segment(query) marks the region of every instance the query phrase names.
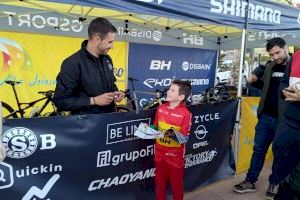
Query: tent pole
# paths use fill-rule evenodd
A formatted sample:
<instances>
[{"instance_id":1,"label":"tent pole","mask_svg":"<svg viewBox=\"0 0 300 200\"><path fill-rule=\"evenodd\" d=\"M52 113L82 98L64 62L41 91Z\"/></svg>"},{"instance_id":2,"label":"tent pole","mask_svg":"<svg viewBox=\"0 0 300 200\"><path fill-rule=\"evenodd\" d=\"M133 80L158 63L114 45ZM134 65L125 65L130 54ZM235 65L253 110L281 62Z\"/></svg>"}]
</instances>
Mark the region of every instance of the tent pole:
<instances>
[{"instance_id":1,"label":"tent pole","mask_svg":"<svg viewBox=\"0 0 300 200\"><path fill-rule=\"evenodd\" d=\"M214 84L215 82L214 86L216 86L217 82L217 71L219 67L218 63L219 65L220 52L221 54L220 45L221 39L222 38L218 37L217 48L217 57L216 61L215 76L215 80Z\"/></svg>"},{"instance_id":2,"label":"tent pole","mask_svg":"<svg viewBox=\"0 0 300 200\"><path fill-rule=\"evenodd\" d=\"M247 0L247 5L245 15L245 26L242 32L241 50L239 67L239 71L238 90L237 94L238 100L238 107L237 112L235 125L234 132L234 154L235 164L237 165L238 160L239 148L239 136L241 125L241 115L242 95L242 79L243 73L242 73L244 62L245 52L246 40L248 25L249 2L249 1L250 0Z\"/></svg>"},{"instance_id":3,"label":"tent pole","mask_svg":"<svg viewBox=\"0 0 300 200\"><path fill-rule=\"evenodd\" d=\"M241 119L241 112L242 94L242 74L244 55L245 45L246 29L243 29L242 36L241 52L240 57L239 75L238 88L238 94L237 92L238 100L238 107L237 112L235 125L234 132L234 156L235 162L237 165L238 160L239 148L239 136L241 125L240 121Z\"/></svg>"}]
</instances>

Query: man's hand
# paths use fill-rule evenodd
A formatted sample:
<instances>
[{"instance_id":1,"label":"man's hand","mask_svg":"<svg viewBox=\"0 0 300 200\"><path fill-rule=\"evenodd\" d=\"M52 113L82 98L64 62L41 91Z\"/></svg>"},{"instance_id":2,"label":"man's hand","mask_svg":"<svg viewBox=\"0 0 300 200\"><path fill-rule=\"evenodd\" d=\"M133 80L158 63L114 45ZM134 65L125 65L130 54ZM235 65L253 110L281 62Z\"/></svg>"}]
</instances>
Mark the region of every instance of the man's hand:
<instances>
[{"instance_id":1,"label":"man's hand","mask_svg":"<svg viewBox=\"0 0 300 200\"><path fill-rule=\"evenodd\" d=\"M104 106L108 105L112 103L114 99L114 93L112 92L108 93L106 93L99 95L95 97L93 97L95 105Z\"/></svg>"},{"instance_id":2,"label":"man's hand","mask_svg":"<svg viewBox=\"0 0 300 200\"><path fill-rule=\"evenodd\" d=\"M283 95L287 98L284 100L289 101L296 101L300 102L300 91L295 89L296 88L290 87L283 89Z\"/></svg>"},{"instance_id":3,"label":"man's hand","mask_svg":"<svg viewBox=\"0 0 300 200\"><path fill-rule=\"evenodd\" d=\"M115 91L114 94L114 101L116 102L120 102L124 99L125 95L125 93L121 91Z\"/></svg>"},{"instance_id":4,"label":"man's hand","mask_svg":"<svg viewBox=\"0 0 300 200\"><path fill-rule=\"evenodd\" d=\"M1 141L0 142L0 162L4 160L6 156L6 151Z\"/></svg>"},{"instance_id":5,"label":"man's hand","mask_svg":"<svg viewBox=\"0 0 300 200\"><path fill-rule=\"evenodd\" d=\"M175 136L175 134L173 130L174 129L169 129L165 131L165 136L171 137Z\"/></svg>"},{"instance_id":6,"label":"man's hand","mask_svg":"<svg viewBox=\"0 0 300 200\"><path fill-rule=\"evenodd\" d=\"M252 83L257 81L258 79L258 77L254 74L250 74L250 75L247 80L247 82L251 84Z\"/></svg>"}]
</instances>

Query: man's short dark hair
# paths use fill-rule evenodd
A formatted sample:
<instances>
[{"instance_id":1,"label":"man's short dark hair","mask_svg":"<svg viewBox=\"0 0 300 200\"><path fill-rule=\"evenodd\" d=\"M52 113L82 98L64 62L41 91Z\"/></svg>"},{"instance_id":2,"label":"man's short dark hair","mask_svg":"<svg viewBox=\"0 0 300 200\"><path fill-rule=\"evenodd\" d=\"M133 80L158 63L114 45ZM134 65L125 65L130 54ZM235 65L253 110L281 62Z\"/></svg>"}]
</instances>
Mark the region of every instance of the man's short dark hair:
<instances>
[{"instance_id":1,"label":"man's short dark hair","mask_svg":"<svg viewBox=\"0 0 300 200\"><path fill-rule=\"evenodd\" d=\"M275 37L269 40L268 41L266 45L266 49L267 51L271 50L274 46L279 46L277 47L284 48L286 45L286 43L284 39L280 37Z\"/></svg>"},{"instance_id":2,"label":"man's short dark hair","mask_svg":"<svg viewBox=\"0 0 300 200\"><path fill-rule=\"evenodd\" d=\"M178 86L179 88L179 95L184 95L185 97L183 101L184 101L190 96L191 92L191 85L190 81L176 80L172 81L172 84L174 84Z\"/></svg>"},{"instance_id":3,"label":"man's short dark hair","mask_svg":"<svg viewBox=\"0 0 300 200\"><path fill-rule=\"evenodd\" d=\"M110 32L115 33L117 32L117 30L114 25L113 25L105 18L100 17L93 19L90 23L88 29L88 34L89 38L90 38L95 35L99 35L101 38L105 38L106 34Z\"/></svg>"}]
</instances>

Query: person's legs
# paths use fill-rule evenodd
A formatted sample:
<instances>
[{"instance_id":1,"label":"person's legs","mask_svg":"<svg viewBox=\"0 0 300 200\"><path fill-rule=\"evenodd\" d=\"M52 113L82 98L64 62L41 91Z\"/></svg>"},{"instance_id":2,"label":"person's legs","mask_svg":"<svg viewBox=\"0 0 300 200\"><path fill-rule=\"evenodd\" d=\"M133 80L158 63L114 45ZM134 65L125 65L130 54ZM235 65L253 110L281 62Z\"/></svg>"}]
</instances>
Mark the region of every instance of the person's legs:
<instances>
[{"instance_id":1,"label":"person's legs","mask_svg":"<svg viewBox=\"0 0 300 200\"><path fill-rule=\"evenodd\" d=\"M275 194L274 199L275 200L284 200L293 199L293 192L289 186L286 182L284 182L280 184L277 194Z\"/></svg>"},{"instance_id":2,"label":"person's legs","mask_svg":"<svg viewBox=\"0 0 300 200\"><path fill-rule=\"evenodd\" d=\"M277 120L267 115L262 114L258 121L258 122L255 129L255 134L253 152L249 169L246 177L246 181L248 181L252 183L256 182L264 164L266 154L268 149L274 138L277 124Z\"/></svg>"},{"instance_id":3,"label":"person's legs","mask_svg":"<svg viewBox=\"0 0 300 200\"><path fill-rule=\"evenodd\" d=\"M156 171L155 172L155 186L156 196L156 200L166 200L167 198L167 189L169 177L169 171L167 163L165 161L161 161L159 162L155 162Z\"/></svg>"},{"instance_id":4,"label":"person's legs","mask_svg":"<svg viewBox=\"0 0 300 200\"><path fill-rule=\"evenodd\" d=\"M277 184L290 174L294 167L299 163L300 159L300 130L298 130L287 125L285 121L281 121L281 122L277 130L276 135L274 139L273 146L272 150L273 150L274 157L272 169L272 174L269 179L271 183Z\"/></svg>"},{"instance_id":5,"label":"person's legs","mask_svg":"<svg viewBox=\"0 0 300 200\"><path fill-rule=\"evenodd\" d=\"M171 188L174 200L183 200L184 192L184 180L183 182L184 176L184 168L176 168L169 165L170 179Z\"/></svg>"},{"instance_id":6,"label":"person's legs","mask_svg":"<svg viewBox=\"0 0 300 200\"><path fill-rule=\"evenodd\" d=\"M255 134L253 152L249 169L246 177L245 180L233 186L235 191L239 193L244 193L253 192L257 191L254 183L256 182L264 164L266 154L268 149L274 138L278 122L278 120L277 119L267 115L263 114L262 114L258 120L258 122L255 128Z\"/></svg>"}]
</instances>

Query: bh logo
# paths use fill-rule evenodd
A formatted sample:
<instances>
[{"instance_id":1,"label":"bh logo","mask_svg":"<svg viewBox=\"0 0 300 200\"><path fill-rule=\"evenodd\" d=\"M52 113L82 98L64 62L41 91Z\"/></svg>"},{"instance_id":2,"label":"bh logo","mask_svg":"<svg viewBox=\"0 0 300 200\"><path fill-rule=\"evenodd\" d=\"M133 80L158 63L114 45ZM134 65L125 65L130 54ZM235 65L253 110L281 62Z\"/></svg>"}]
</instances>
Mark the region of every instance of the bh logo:
<instances>
[{"instance_id":1,"label":"bh logo","mask_svg":"<svg viewBox=\"0 0 300 200\"><path fill-rule=\"evenodd\" d=\"M10 129L5 132L2 137L2 141L4 146L6 149L7 155L8 157L16 159L25 158L29 156L34 153L37 148L38 144L38 139L34 133L34 132L24 127L16 127L11 129ZM55 135L51 134L42 134L44 135L40 135L42 143L40 150L53 149L56 145L55 139Z\"/></svg>"}]
</instances>

